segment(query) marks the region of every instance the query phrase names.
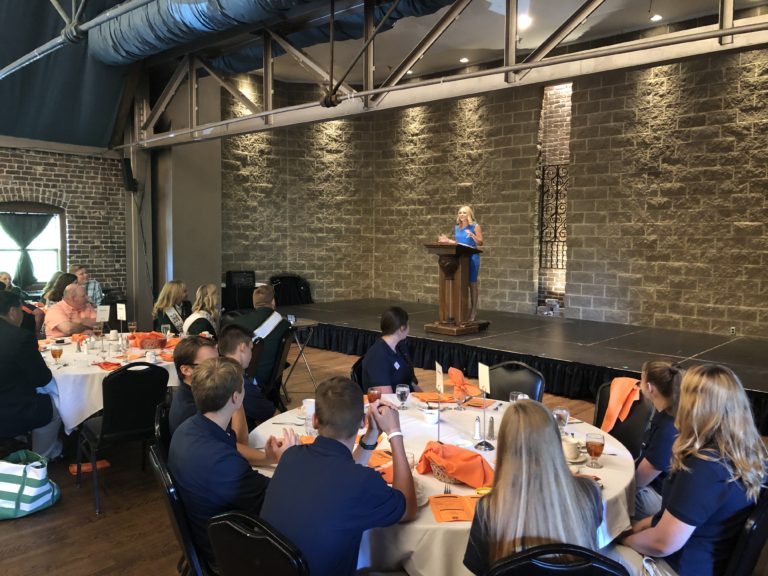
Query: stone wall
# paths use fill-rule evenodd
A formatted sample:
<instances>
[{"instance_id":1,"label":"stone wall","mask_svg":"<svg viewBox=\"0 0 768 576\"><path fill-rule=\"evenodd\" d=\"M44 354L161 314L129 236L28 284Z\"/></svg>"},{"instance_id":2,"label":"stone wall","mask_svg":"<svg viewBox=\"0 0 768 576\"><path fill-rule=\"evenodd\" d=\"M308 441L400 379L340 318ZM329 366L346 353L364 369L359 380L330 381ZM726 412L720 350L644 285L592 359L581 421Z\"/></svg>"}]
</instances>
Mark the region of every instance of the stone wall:
<instances>
[{"instance_id":1,"label":"stone wall","mask_svg":"<svg viewBox=\"0 0 768 576\"><path fill-rule=\"evenodd\" d=\"M727 334L732 326L740 334L768 336L768 267L767 198L768 184L768 51L757 50L743 53L710 56L659 67L586 77L573 82L572 157L568 236L569 248L566 306L571 317Z\"/></svg>"},{"instance_id":2,"label":"stone wall","mask_svg":"<svg viewBox=\"0 0 768 576\"><path fill-rule=\"evenodd\" d=\"M6 148L0 148L0 202L35 202L48 204L65 209L68 266L73 263L85 264L93 278L122 295L126 287L126 237L125 200L120 163L115 159Z\"/></svg>"},{"instance_id":3,"label":"stone wall","mask_svg":"<svg viewBox=\"0 0 768 576\"><path fill-rule=\"evenodd\" d=\"M260 279L281 271L297 272L311 280L315 299L325 301L374 297L435 302L437 295L437 263L425 253L422 243L434 240L440 232L451 233L458 205L472 203L487 238L481 268L480 307L533 313L535 305L535 238L537 131L541 102L541 88L524 88L468 99L244 136L226 140L223 147L223 237L224 269L255 269ZM275 105L309 100L302 87L278 85ZM224 99L224 117L242 113L230 99ZM257 101L260 89L256 80L248 94Z\"/></svg>"}]
</instances>

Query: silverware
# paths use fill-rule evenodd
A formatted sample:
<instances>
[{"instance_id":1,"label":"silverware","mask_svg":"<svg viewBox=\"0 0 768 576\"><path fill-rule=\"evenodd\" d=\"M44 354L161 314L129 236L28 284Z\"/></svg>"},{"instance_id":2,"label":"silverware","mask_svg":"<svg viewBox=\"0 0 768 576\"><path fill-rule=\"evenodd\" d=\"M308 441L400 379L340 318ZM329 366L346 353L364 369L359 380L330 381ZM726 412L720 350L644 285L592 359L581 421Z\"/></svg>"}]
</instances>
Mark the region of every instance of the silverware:
<instances>
[{"instance_id":1,"label":"silverware","mask_svg":"<svg viewBox=\"0 0 768 576\"><path fill-rule=\"evenodd\" d=\"M499 402L493 408L494 411L499 411L499 410L503 403Z\"/></svg>"},{"instance_id":2,"label":"silverware","mask_svg":"<svg viewBox=\"0 0 768 576\"><path fill-rule=\"evenodd\" d=\"M270 424L279 425L283 425L300 426L304 426L304 422L273 422Z\"/></svg>"},{"instance_id":3,"label":"silverware","mask_svg":"<svg viewBox=\"0 0 768 576\"><path fill-rule=\"evenodd\" d=\"M452 493L451 490L450 486L448 483L444 483L444 490L443 494L444 494L448 495Z\"/></svg>"}]
</instances>

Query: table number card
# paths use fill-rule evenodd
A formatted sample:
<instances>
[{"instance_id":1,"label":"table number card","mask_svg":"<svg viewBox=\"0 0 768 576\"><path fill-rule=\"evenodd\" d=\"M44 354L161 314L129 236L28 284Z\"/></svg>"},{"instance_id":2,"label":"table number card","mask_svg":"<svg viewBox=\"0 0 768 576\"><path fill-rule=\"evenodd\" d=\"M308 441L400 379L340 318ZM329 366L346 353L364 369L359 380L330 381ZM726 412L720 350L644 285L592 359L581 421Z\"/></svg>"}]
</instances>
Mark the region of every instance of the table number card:
<instances>
[{"instance_id":1,"label":"table number card","mask_svg":"<svg viewBox=\"0 0 768 576\"><path fill-rule=\"evenodd\" d=\"M488 395L490 392L490 383L489 366L479 362L478 367L478 380L479 388Z\"/></svg>"},{"instance_id":2,"label":"table number card","mask_svg":"<svg viewBox=\"0 0 768 576\"><path fill-rule=\"evenodd\" d=\"M444 393L444 384L443 371L442 367L439 362L435 362L436 380L436 388L437 392L441 394Z\"/></svg>"},{"instance_id":3,"label":"table number card","mask_svg":"<svg viewBox=\"0 0 768 576\"><path fill-rule=\"evenodd\" d=\"M117 303L116 306L117 319L120 321L125 321L127 320L126 309L126 304L124 303Z\"/></svg>"},{"instance_id":4,"label":"table number card","mask_svg":"<svg viewBox=\"0 0 768 576\"><path fill-rule=\"evenodd\" d=\"M96 322L108 322L110 314L110 305L99 305L97 309Z\"/></svg>"}]
</instances>

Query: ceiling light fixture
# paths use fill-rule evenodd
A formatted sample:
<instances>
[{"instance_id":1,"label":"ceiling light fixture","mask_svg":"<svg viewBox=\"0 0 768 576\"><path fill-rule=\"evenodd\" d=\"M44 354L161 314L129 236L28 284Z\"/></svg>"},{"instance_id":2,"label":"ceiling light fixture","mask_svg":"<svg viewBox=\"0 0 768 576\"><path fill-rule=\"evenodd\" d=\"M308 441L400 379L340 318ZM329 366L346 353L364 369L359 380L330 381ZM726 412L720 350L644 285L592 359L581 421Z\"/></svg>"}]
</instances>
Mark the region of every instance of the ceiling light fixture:
<instances>
[{"instance_id":1,"label":"ceiling light fixture","mask_svg":"<svg viewBox=\"0 0 768 576\"><path fill-rule=\"evenodd\" d=\"M662 20L663 18L663 16L659 14L654 14L650 17L650 21L653 22L657 22Z\"/></svg>"},{"instance_id":2,"label":"ceiling light fixture","mask_svg":"<svg viewBox=\"0 0 768 576\"><path fill-rule=\"evenodd\" d=\"M460 63L465 64L469 62L469 59L466 57L461 57L459 61Z\"/></svg>"},{"instance_id":3,"label":"ceiling light fixture","mask_svg":"<svg viewBox=\"0 0 768 576\"><path fill-rule=\"evenodd\" d=\"M649 0L649 9L648 7L649 20L652 22L657 22L662 20L663 16L653 11L653 0Z\"/></svg>"},{"instance_id":4,"label":"ceiling light fixture","mask_svg":"<svg viewBox=\"0 0 768 576\"><path fill-rule=\"evenodd\" d=\"M408 70L407 73L408 75L413 74L413 71L412 70Z\"/></svg>"},{"instance_id":5,"label":"ceiling light fixture","mask_svg":"<svg viewBox=\"0 0 768 576\"><path fill-rule=\"evenodd\" d=\"M518 17L518 30L526 30L531 26L532 22L532 18L527 14L520 14Z\"/></svg>"}]
</instances>

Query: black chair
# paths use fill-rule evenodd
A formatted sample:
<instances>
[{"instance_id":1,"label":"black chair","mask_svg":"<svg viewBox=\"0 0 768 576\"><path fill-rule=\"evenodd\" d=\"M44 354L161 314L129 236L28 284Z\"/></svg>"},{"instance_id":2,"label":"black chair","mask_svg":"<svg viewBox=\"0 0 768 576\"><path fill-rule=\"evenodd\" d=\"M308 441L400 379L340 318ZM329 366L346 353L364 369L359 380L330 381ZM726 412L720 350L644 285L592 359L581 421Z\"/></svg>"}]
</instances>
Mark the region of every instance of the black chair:
<instances>
[{"instance_id":1,"label":"black chair","mask_svg":"<svg viewBox=\"0 0 768 576\"><path fill-rule=\"evenodd\" d=\"M145 468L147 441L154 436L154 419L156 407L165 397L169 374L164 368L144 362L136 362L118 369L105 377L102 384L103 408L101 415L88 419L81 425L78 436L76 482L80 487L81 479L81 461L84 450L89 455L93 478L96 512L100 514L100 500L96 459L98 450L108 446L138 440L142 440L142 469Z\"/></svg>"},{"instance_id":2,"label":"black chair","mask_svg":"<svg viewBox=\"0 0 768 576\"><path fill-rule=\"evenodd\" d=\"M278 346L279 354L275 361L268 385L263 388L265 396L274 402L280 411L284 413L287 409L285 402L291 403L285 387L282 378L284 370L290 365L287 360L293 341L293 328L290 328L283 336Z\"/></svg>"},{"instance_id":3,"label":"black chair","mask_svg":"<svg viewBox=\"0 0 768 576\"><path fill-rule=\"evenodd\" d=\"M363 385L363 362L364 356L359 357L351 367L350 375L350 379L354 382L360 386L364 393L366 392Z\"/></svg>"},{"instance_id":4,"label":"black chair","mask_svg":"<svg viewBox=\"0 0 768 576\"><path fill-rule=\"evenodd\" d=\"M308 566L300 550L289 540L266 522L255 516L244 512L233 511L214 516L208 523L208 533L216 560L219 573L223 576L252 576L256 574L263 574L271 576L305 576L309 574Z\"/></svg>"},{"instance_id":5,"label":"black chair","mask_svg":"<svg viewBox=\"0 0 768 576\"><path fill-rule=\"evenodd\" d=\"M165 400L156 406L154 425L154 431L156 443L155 444L158 448L163 459L167 461L171 438L171 434L169 421L170 407L170 403Z\"/></svg>"},{"instance_id":6,"label":"black chair","mask_svg":"<svg viewBox=\"0 0 768 576\"><path fill-rule=\"evenodd\" d=\"M490 399L508 401L510 392L517 391L527 394L530 398L540 402L545 389L545 383L543 375L537 370L522 362L516 361L508 361L493 366L489 369L490 381Z\"/></svg>"},{"instance_id":7,"label":"black chair","mask_svg":"<svg viewBox=\"0 0 768 576\"><path fill-rule=\"evenodd\" d=\"M768 537L768 488L763 487L761 490L756 507L750 514L735 546L732 550L730 560L725 571L725 576L750 576L753 572Z\"/></svg>"},{"instance_id":8,"label":"black chair","mask_svg":"<svg viewBox=\"0 0 768 576\"><path fill-rule=\"evenodd\" d=\"M625 446L635 459L640 456L644 434L653 413L653 405L641 395L639 400L634 402L627 417L623 422L617 419L612 429L607 431ZM610 382L602 385L598 390L595 402L595 411L593 421L593 426L600 427L604 419L610 396Z\"/></svg>"},{"instance_id":9,"label":"black chair","mask_svg":"<svg viewBox=\"0 0 768 576\"><path fill-rule=\"evenodd\" d=\"M182 551L182 556L177 566L177 572L183 576L208 576L212 574L198 554L192 538L190 529L183 504L180 499L171 476L157 446L153 445L149 450L150 463L156 478L163 490L166 508L175 534Z\"/></svg>"},{"instance_id":10,"label":"black chair","mask_svg":"<svg viewBox=\"0 0 768 576\"><path fill-rule=\"evenodd\" d=\"M532 576L558 574L565 574L575 576L628 576L628 571L619 563L587 548L568 544L550 544L533 547L500 560L493 565L486 576ZM567 558L562 557L567 554Z\"/></svg>"}]
</instances>

